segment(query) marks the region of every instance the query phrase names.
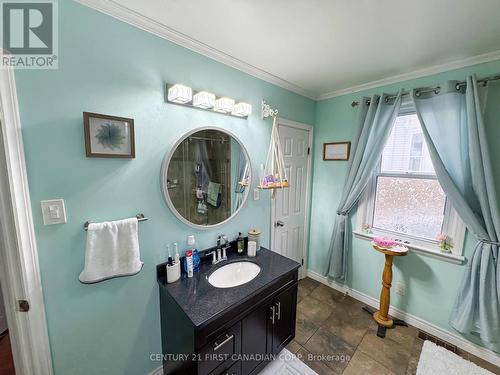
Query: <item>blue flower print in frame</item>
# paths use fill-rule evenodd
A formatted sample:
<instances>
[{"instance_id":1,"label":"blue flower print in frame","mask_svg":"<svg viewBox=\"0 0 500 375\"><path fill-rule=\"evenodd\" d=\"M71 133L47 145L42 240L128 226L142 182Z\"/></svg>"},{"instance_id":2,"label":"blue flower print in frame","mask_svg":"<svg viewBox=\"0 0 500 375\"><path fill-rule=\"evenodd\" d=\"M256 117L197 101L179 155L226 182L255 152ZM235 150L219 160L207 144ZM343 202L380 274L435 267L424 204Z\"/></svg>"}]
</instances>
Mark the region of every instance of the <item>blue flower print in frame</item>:
<instances>
[{"instance_id":1,"label":"blue flower print in frame","mask_svg":"<svg viewBox=\"0 0 500 375\"><path fill-rule=\"evenodd\" d=\"M86 152L86 157L135 158L135 153L134 124L134 119L98 114L94 113L84 112L84 125Z\"/></svg>"}]
</instances>

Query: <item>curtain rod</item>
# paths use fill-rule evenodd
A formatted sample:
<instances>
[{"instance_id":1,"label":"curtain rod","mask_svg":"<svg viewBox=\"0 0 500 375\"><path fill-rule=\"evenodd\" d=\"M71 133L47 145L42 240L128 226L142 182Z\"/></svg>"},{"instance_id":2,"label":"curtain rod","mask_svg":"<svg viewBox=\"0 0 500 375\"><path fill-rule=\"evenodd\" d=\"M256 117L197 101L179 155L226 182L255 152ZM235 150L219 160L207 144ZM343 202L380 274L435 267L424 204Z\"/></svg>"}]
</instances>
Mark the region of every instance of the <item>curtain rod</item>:
<instances>
[{"instance_id":1,"label":"curtain rod","mask_svg":"<svg viewBox=\"0 0 500 375\"><path fill-rule=\"evenodd\" d=\"M487 77L477 80L478 83L482 83L485 87L488 82L493 81L500 80L500 75L493 76ZM424 93L433 92L436 94L438 94L441 88L440 86L434 86L436 87L424 88L419 90L418 89L419 93ZM466 86L466 81L462 81L456 83L456 89L459 90L464 86ZM353 101L351 104L352 108L357 106L361 103L358 101ZM410 96L410 92L406 91L403 91L402 97ZM389 99L397 98L397 95L392 95L385 98ZM369 98L366 102L367 106L371 103Z\"/></svg>"},{"instance_id":2,"label":"curtain rod","mask_svg":"<svg viewBox=\"0 0 500 375\"><path fill-rule=\"evenodd\" d=\"M228 139L223 138L225 137L215 138L206 137L192 136L187 137L191 140L198 140L205 141L220 142L222 143L230 141Z\"/></svg>"}]
</instances>

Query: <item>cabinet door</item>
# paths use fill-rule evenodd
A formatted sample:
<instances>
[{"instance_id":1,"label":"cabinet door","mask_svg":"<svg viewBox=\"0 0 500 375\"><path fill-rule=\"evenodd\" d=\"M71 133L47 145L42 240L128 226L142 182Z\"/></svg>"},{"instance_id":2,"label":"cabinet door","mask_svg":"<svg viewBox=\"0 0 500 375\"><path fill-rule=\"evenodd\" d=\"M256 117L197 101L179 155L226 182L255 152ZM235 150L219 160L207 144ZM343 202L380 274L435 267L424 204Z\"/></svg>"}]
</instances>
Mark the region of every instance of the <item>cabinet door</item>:
<instances>
[{"instance_id":1,"label":"cabinet door","mask_svg":"<svg viewBox=\"0 0 500 375\"><path fill-rule=\"evenodd\" d=\"M233 365L226 369L220 372L217 372L218 374L223 375L241 375L241 361L238 361L233 364Z\"/></svg>"},{"instance_id":2,"label":"cabinet door","mask_svg":"<svg viewBox=\"0 0 500 375\"><path fill-rule=\"evenodd\" d=\"M242 374L246 375L251 373L257 366L263 362L265 355L271 351L272 331L271 324L270 303L265 303L257 308L242 320L242 357Z\"/></svg>"},{"instance_id":3,"label":"cabinet door","mask_svg":"<svg viewBox=\"0 0 500 375\"><path fill-rule=\"evenodd\" d=\"M277 354L294 338L295 334L296 307L297 291L297 284L294 285L285 290L274 298L273 304L275 315L274 324L272 327L273 336L272 345L272 353Z\"/></svg>"}]
</instances>

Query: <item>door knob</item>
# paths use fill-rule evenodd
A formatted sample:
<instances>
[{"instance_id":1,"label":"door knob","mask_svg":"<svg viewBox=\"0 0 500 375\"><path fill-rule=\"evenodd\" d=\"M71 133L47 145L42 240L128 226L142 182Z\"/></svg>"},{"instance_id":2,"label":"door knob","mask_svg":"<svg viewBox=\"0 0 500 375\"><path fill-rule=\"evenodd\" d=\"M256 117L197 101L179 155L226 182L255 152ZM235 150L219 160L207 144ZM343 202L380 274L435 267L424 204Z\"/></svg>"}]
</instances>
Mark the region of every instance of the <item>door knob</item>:
<instances>
[{"instance_id":1,"label":"door knob","mask_svg":"<svg viewBox=\"0 0 500 375\"><path fill-rule=\"evenodd\" d=\"M276 228L277 227L283 227L285 224L283 221L279 220L275 223Z\"/></svg>"}]
</instances>

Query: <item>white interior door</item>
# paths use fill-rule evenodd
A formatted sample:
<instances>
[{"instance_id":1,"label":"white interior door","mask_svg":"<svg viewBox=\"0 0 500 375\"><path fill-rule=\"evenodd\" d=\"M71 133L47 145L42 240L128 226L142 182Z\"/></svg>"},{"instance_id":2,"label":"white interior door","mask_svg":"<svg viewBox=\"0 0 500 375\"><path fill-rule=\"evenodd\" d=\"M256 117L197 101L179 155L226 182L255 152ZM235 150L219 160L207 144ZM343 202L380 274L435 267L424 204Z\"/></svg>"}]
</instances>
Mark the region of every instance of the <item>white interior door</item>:
<instances>
[{"instance_id":1,"label":"white interior door","mask_svg":"<svg viewBox=\"0 0 500 375\"><path fill-rule=\"evenodd\" d=\"M306 127L297 127L279 123L279 131L281 146L284 157L285 167L290 187L276 190L274 198L273 223L273 250L304 265L307 234L307 210L309 171L310 143L311 131ZM300 268L299 277L305 277L305 267Z\"/></svg>"}]
</instances>

